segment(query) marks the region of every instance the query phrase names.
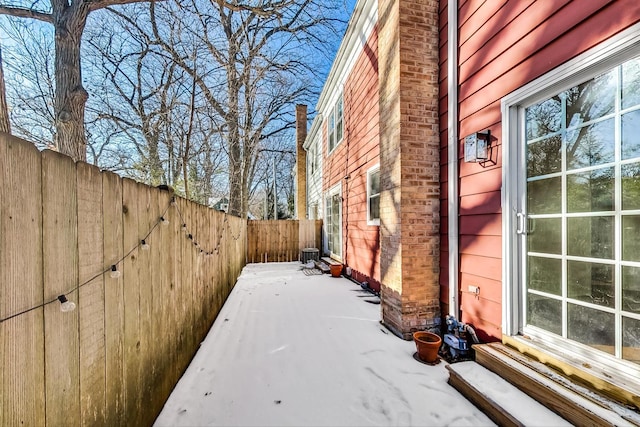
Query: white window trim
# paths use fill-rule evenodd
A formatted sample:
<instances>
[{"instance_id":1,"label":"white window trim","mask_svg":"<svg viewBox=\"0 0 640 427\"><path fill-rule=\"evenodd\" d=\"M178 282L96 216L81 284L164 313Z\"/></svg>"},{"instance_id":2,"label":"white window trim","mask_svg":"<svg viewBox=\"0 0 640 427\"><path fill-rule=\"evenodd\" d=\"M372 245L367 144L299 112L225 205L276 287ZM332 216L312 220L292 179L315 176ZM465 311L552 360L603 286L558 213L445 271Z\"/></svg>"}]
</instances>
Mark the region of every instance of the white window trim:
<instances>
[{"instance_id":1,"label":"white window trim","mask_svg":"<svg viewBox=\"0 0 640 427\"><path fill-rule=\"evenodd\" d=\"M502 254L503 261L502 276L502 334L509 336L516 336L523 330L522 317L524 297L520 284L523 279L519 274L523 260L515 258L519 252L517 247L518 243L513 231L516 227L518 207L523 205L524 192L519 188L518 167L523 167L524 157L523 150L518 150L518 141L524 140L524 131L520 126L523 108L538 101L543 100L602 73L640 54L640 22L625 30L510 93L501 100L502 120L502 133L505 139L502 145L503 164L502 171L502 233L503 237ZM586 357L605 368L615 368L633 375L640 373L638 366L630 362L619 359L613 360L609 355L601 355L585 346L575 342L569 350L564 339L547 336L542 330L538 336L535 328L526 333L534 339L543 337L547 345L570 352L580 357Z\"/></svg>"},{"instance_id":2,"label":"white window trim","mask_svg":"<svg viewBox=\"0 0 640 427\"><path fill-rule=\"evenodd\" d=\"M372 219L370 215L370 203L369 203L371 195L370 192L370 178L372 173L380 170L380 165L376 163L376 165L372 167L367 170L366 181L367 189L366 193L367 193L366 201L367 207L366 206L367 216L367 224L374 226L380 226L380 218ZM377 196L380 197L380 191Z\"/></svg>"},{"instance_id":3,"label":"white window trim","mask_svg":"<svg viewBox=\"0 0 640 427\"><path fill-rule=\"evenodd\" d=\"M324 239L325 252L330 254L331 258L342 261L343 238L342 221L342 203L340 203L339 208L339 213L338 215L340 219L339 235L339 239L340 249L341 254L339 255L329 251L328 246L328 233L326 217L327 217L327 212L323 212L324 221L323 222L323 226L325 234ZM326 204L327 198L337 195L342 199L342 185L340 181L339 183L330 188L325 194L323 200L324 206L326 211Z\"/></svg>"},{"instance_id":4,"label":"white window trim","mask_svg":"<svg viewBox=\"0 0 640 427\"><path fill-rule=\"evenodd\" d=\"M334 126L333 129L334 138L336 138L335 144L332 149L330 145L331 134L331 130L329 127L330 122L330 118L327 119L327 143L328 155L332 154L344 139L345 130L344 125L344 100L342 91L341 91L333 105L330 114L333 119ZM341 137L338 141L336 137L337 135L338 122L337 118L338 104L342 102L342 116L341 120L342 126L342 132Z\"/></svg>"},{"instance_id":5,"label":"white window trim","mask_svg":"<svg viewBox=\"0 0 640 427\"><path fill-rule=\"evenodd\" d=\"M316 175L318 171L317 158L317 145L315 141L311 144L311 145L307 151L308 168L312 177Z\"/></svg>"}]
</instances>

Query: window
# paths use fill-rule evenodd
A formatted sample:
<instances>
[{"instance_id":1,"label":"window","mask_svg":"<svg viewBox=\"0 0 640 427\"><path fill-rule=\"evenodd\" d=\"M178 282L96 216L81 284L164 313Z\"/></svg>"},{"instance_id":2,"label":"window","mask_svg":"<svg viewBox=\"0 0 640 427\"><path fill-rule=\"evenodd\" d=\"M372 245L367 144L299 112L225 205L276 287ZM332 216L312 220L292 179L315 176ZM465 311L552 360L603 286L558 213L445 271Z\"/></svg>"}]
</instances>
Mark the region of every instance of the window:
<instances>
[{"instance_id":1,"label":"window","mask_svg":"<svg viewBox=\"0 0 640 427\"><path fill-rule=\"evenodd\" d=\"M327 238L327 250L329 254L340 259L342 246L341 237L341 229L342 225L341 218L341 188L339 183L338 185L331 189L326 196L325 224L325 230Z\"/></svg>"},{"instance_id":2,"label":"window","mask_svg":"<svg viewBox=\"0 0 640 427\"><path fill-rule=\"evenodd\" d=\"M370 225L379 225L380 221L380 170L379 165L377 165L367 171L367 223Z\"/></svg>"},{"instance_id":3,"label":"window","mask_svg":"<svg viewBox=\"0 0 640 427\"><path fill-rule=\"evenodd\" d=\"M519 149L522 153L523 165L518 171L522 186L520 213L522 219L517 232L523 240L523 270L521 274L525 297L523 312L526 332L537 329L632 362L639 363L640 335L640 250L640 160L640 56L603 72L589 80L578 82L567 89L519 106L519 126L522 131Z\"/></svg>"},{"instance_id":4,"label":"window","mask_svg":"<svg viewBox=\"0 0 640 427\"><path fill-rule=\"evenodd\" d=\"M331 153L335 148L343 139L343 98L341 94L330 114L328 120L328 152Z\"/></svg>"}]
</instances>

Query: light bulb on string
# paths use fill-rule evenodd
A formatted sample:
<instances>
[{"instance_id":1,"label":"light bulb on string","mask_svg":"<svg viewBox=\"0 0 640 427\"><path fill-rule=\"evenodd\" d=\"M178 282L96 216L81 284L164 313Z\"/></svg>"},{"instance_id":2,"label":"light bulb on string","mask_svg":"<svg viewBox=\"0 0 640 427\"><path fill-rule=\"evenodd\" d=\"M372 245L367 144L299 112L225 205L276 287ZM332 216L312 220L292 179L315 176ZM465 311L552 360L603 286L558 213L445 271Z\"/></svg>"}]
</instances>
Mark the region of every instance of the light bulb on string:
<instances>
[{"instance_id":1,"label":"light bulb on string","mask_svg":"<svg viewBox=\"0 0 640 427\"><path fill-rule=\"evenodd\" d=\"M142 250L147 251L151 250L150 249L150 245L145 241L147 240L143 239L142 238L140 246Z\"/></svg>"},{"instance_id":2,"label":"light bulb on string","mask_svg":"<svg viewBox=\"0 0 640 427\"><path fill-rule=\"evenodd\" d=\"M182 225L182 229L183 233L187 234L188 232L188 231L186 223L183 223Z\"/></svg>"},{"instance_id":3,"label":"light bulb on string","mask_svg":"<svg viewBox=\"0 0 640 427\"><path fill-rule=\"evenodd\" d=\"M57 299L60 303L60 310L63 312L69 312L73 311L76 307L76 304L73 302L68 300L65 295L59 295Z\"/></svg>"},{"instance_id":4,"label":"light bulb on string","mask_svg":"<svg viewBox=\"0 0 640 427\"><path fill-rule=\"evenodd\" d=\"M170 200L170 204L175 206L176 205L176 201L175 196L172 196Z\"/></svg>"},{"instance_id":5,"label":"light bulb on string","mask_svg":"<svg viewBox=\"0 0 640 427\"><path fill-rule=\"evenodd\" d=\"M169 221L166 217L162 216L160 218L160 222L163 224L161 225L168 226L170 222Z\"/></svg>"},{"instance_id":6,"label":"light bulb on string","mask_svg":"<svg viewBox=\"0 0 640 427\"><path fill-rule=\"evenodd\" d=\"M109 273L111 278L115 279L119 278L121 274L116 265L112 265L111 268L110 273Z\"/></svg>"}]
</instances>

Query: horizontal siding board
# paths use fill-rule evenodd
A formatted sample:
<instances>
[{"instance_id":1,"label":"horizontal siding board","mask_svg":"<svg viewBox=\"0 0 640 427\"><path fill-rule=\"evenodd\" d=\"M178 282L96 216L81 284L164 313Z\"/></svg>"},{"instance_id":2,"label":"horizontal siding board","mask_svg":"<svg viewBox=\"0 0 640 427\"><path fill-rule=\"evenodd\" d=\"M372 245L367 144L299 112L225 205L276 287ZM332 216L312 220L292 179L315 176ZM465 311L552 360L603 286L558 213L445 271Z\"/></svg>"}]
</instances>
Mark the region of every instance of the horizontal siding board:
<instances>
[{"instance_id":1,"label":"horizontal siding board","mask_svg":"<svg viewBox=\"0 0 640 427\"><path fill-rule=\"evenodd\" d=\"M470 291L469 287L472 286L479 288L478 297L481 299L495 303L500 304L502 295L502 288L500 279L496 280L478 275L465 273L461 273L460 280L460 284L461 292L464 293L471 294L470 296L476 299L476 296Z\"/></svg>"},{"instance_id":2,"label":"horizontal siding board","mask_svg":"<svg viewBox=\"0 0 640 427\"><path fill-rule=\"evenodd\" d=\"M460 218L460 234L467 235L487 235L500 236L502 227L501 214L481 214L479 215L465 215Z\"/></svg>"},{"instance_id":3,"label":"horizontal siding board","mask_svg":"<svg viewBox=\"0 0 640 427\"><path fill-rule=\"evenodd\" d=\"M500 236L486 236L464 235L460 235L460 253L465 254L478 255L496 258L501 258L502 241Z\"/></svg>"},{"instance_id":4,"label":"horizontal siding board","mask_svg":"<svg viewBox=\"0 0 640 427\"><path fill-rule=\"evenodd\" d=\"M501 258L494 258L481 255L465 254L460 255L460 269L461 273L465 273L498 281L501 280L502 270L502 262Z\"/></svg>"},{"instance_id":5,"label":"horizontal siding board","mask_svg":"<svg viewBox=\"0 0 640 427\"><path fill-rule=\"evenodd\" d=\"M459 125L461 138L475 132L488 128L499 126L501 122L501 109L500 100L496 100L485 107L460 119ZM462 144L463 139L461 141Z\"/></svg>"},{"instance_id":6,"label":"horizontal siding board","mask_svg":"<svg viewBox=\"0 0 640 427\"><path fill-rule=\"evenodd\" d=\"M492 0L484 3L476 11L464 24L460 26L458 38L458 42L461 47L471 43L483 41L488 41L492 37L491 30L495 32L499 31L499 28L503 27L505 22L504 15L504 9L510 6L509 0ZM525 4L531 1L519 0L516 4ZM459 61L460 63L464 62L464 58L461 54ZM514 2L510 2L512 8ZM460 54L463 53L461 48Z\"/></svg>"},{"instance_id":7,"label":"horizontal siding board","mask_svg":"<svg viewBox=\"0 0 640 427\"><path fill-rule=\"evenodd\" d=\"M496 191L492 192L479 194L474 194L467 196L460 197L460 215L473 215L491 213L501 213L501 195L500 191Z\"/></svg>"},{"instance_id":8,"label":"horizontal siding board","mask_svg":"<svg viewBox=\"0 0 640 427\"><path fill-rule=\"evenodd\" d=\"M458 18L459 26L464 25L477 11L486 1L496 1L494 0L469 0L465 1L460 1L458 7Z\"/></svg>"},{"instance_id":9,"label":"horizontal siding board","mask_svg":"<svg viewBox=\"0 0 640 427\"><path fill-rule=\"evenodd\" d=\"M498 191L501 189L502 181L502 170L499 168L494 168L472 175L460 178L460 195L463 196Z\"/></svg>"},{"instance_id":10,"label":"horizontal siding board","mask_svg":"<svg viewBox=\"0 0 640 427\"><path fill-rule=\"evenodd\" d=\"M463 322L470 324L473 326L481 342L499 341L502 335L501 330L500 323L493 323L478 316L462 310L461 318ZM491 307L499 313L501 313L501 306L499 307Z\"/></svg>"},{"instance_id":11,"label":"horizontal siding board","mask_svg":"<svg viewBox=\"0 0 640 427\"><path fill-rule=\"evenodd\" d=\"M501 324L501 317L502 313L501 306L499 302L492 301L481 296L479 297L463 290L460 296L460 302L461 310L464 314L464 316L471 316L472 318L481 319L485 322L496 326ZM481 294L483 291L481 288Z\"/></svg>"}]
</instances>

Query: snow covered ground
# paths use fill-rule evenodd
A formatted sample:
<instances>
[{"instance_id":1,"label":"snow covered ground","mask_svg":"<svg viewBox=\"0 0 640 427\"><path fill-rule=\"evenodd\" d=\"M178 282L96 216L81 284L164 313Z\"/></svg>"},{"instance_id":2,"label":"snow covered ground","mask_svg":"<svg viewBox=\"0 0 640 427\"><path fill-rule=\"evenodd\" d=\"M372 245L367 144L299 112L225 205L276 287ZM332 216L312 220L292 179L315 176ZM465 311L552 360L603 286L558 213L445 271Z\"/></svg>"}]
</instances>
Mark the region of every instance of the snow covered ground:
<instances>
[{"instance_id":1,"label":"snow covered ground","mask_svg":"<svg viewBox=\"0 0 640 427\"><path fill-rule=\"evenodd\" d=\"M493 425L491 421L447 383L448 376L444 361L435 366L424 365L413 358L415 345L394 336L380 324L380 306L366 301L375 299L351 281L326 275L304 275L300 263L247 264L233 291L191 364L171 395L156 422L155 426L378 426L466 426Z\"/></svg>"}]
</instances>

